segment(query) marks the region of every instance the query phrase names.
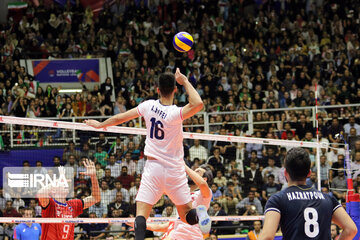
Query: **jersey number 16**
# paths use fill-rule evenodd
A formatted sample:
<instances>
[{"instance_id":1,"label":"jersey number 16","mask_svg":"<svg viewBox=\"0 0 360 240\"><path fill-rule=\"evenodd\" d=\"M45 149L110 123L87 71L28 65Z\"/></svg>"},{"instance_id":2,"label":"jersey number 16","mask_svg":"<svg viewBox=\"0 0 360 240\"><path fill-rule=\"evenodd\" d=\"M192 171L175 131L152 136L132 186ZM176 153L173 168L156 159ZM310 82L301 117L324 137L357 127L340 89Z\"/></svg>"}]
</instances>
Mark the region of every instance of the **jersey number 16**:
<instances>
[{"instance_id":1,"label":"jersey number 16","mask_svg":"<svg viewBox=\"0 0 360 240\"><path fill-rule=\"evenodd\" d=\"M162 122L153 117L153 118L150 119L151 123L150 134L150 138L154 138L154 137L159 140L165 139L164 138L164 130L162 129L164 126Z\"/></svg>"}]
</instances>

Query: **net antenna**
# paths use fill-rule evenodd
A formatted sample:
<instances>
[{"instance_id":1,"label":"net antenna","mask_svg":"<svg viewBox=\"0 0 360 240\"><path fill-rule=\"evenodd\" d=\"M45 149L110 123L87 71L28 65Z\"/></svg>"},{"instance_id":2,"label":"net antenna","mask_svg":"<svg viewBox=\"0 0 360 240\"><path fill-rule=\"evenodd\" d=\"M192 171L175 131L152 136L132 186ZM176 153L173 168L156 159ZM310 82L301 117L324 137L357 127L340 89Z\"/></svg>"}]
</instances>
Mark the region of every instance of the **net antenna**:
<instances>
[{"instance_id":1,"label":"net antenna","mask_svg":"<svg viewBox=\"0 0 360 240\"><path fill-rule=\"evenodd\" d=\"M320 145L319 129L318 112L318 84L316 80L315 89L315 111L316 135L317 142L316 153L316 157L317 175L317 180L318 178L317 185L317 189L320 190L321 190L321 182L320 163L320 150L321 152Z\"/></svg>"},{"instance_id":2,"label":"net antenna","mask_svg":"<svg viewBox=\"0 0 360 240\"><path fill-rule=\"evenodd\" d=\"M353 182L352 178L351 167L350 154L349 145L344 137L341 133L339 133L335 135L335 139L339 139L340 141L344 141L345 155L344 168L346 169L347 183L348 191L350 195L350 192L354 193Z\"/></svg>"}]
</instances>

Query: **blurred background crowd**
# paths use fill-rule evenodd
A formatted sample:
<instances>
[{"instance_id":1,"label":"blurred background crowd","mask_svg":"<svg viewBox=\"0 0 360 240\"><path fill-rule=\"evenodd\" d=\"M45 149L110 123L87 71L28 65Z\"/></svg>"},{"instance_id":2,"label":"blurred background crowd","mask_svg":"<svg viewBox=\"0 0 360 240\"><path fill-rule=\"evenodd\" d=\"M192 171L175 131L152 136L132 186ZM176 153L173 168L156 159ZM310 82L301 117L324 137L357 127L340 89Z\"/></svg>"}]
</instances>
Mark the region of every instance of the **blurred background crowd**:
<instances>
[{"instance_id":1,"label":"blurred background crowd","mask_svg":"<svg viewBox=\"0 0 360 240\"><path fill-rule=\"evenodd\" d=\"M331 143L331 148L321 150L321 180L314 173L308 179L309 185L314 186L321 181L322 191L332 194L344 203L346 184L343 168L345 153L336 134L341 132L350 144L353 176L358 193L360 184L360 143L359 107L348 105L360 102L360 45L358 33L360 22L360 2L353 0L288 0L280 1L250 0L167 0L124 0L106 1L98 12L76 1L68 1L63 5L50 1L40 1L38 7L29 1L20 18L10 17L8 23L0 24L0 115L37 118L54 117L108 116L129 110L144 100L157 98L156 87L157 76L163 72L173 72L178 67L188 77L205 102L203 112L211 113L209 133L241 136L246 135L275 139L317 141L312 110L296 110L296 107L315 106L316 95L319 106L338 105L334 108L319 109L319 140ZM193 168L205 162L212 167L214 176L212 205L210 211L211 215L261 215L267 199L286 185L282 167L287 148L267 145L185 140L184 144L186 161ZM54 166L72 166L81 172L83 156L96 160L97 173L102 193L102 202L89 210L90 217L106 217L131 216L134 212L134 201L145 160L143 155L144 137L130 135L115 135L100 133L81 138L76 142L69 142L62 156L54 156ZM36 80L20 64L20 59L39 58L50 59L73 58L111 57L114 77L90 89L82 82L83 89L81 93L65 95L58 93L60 89L50 85L45 88L39 87ZM17 126L21 133L13 136L20 144L24 138L43 144L56 142L56 138L70 134L64 130L55 134L39 133L32 127ZM189 32L194 38L195 46L190 52L182 54L175 51L172 45L173 35L181 31ZM176 210L167 198L163 197L154 208L153 215L176 216ZM200 114L184 122L184 131L205 132L205 118ZM4 195L0 208L4 210L3 215L18 212L22 206L36 204L15 199L12 203L13 210ZM78 197L88 196L90 190L88 179L76 175L76 191ZM241 122L250 120L246 110L279 109L271 112L257 112L252 116L253 122L259 122L249 134L248 125ZM10 147L9 125L2 125L0 146L6 149ZM174 103L180 106L187 102L184 90L180 87ZM253 222L241 222L236 232L252 230ZM316 149L308 149L312 159L313 172L317 170L315 163ZM214 229L214 234L234 233L235 229ZM125 125L131 127L144 124L138 120ZM214 226L233 225L229 222L216 222ZM115 103L110 100L115 89ZM36 215L40 216L41 209L37 207Z\"/></svg>"}]
</instances>

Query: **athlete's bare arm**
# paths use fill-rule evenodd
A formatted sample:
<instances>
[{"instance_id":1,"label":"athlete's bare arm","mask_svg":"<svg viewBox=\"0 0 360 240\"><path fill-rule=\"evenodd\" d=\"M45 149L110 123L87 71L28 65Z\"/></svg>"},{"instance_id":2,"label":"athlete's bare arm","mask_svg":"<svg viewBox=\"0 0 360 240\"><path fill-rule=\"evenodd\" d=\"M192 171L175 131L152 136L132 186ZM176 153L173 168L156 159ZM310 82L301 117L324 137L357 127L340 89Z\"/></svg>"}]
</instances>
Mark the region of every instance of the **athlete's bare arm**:
<instances>
[{"instance_id":1,"label":"athlete's bare arm","mask_svg":"<svg viewBox=\"0 0 360 240\"><path fill-rule=\"evenodd\" d=\"M84 121L86 124L95 128L103 128L111 126L115 126L133 119L139 117L139 114L136 108L134 108L122 113L120 113L109 118L103 122L100 122L96 120L86 120Z\"/></svg>"},{"instance_id":2,"label":"athlete's bare arm","mask_svg":"<svg viewBox=\"0 0 360 240\"><path fill-rule=\"evenodd\" d=\"M351 218L346 212L344 208L340 207L338 208L337 208L333 214L332 221L337 225L343 229L338 240L352 240L355 236L357 233L357 228L355 224Z\"/></svg>"},{"instance_id":3,"label":"athlete's bare arm","mask_svg":"<svg viewBox=\"0 0 360 240\"><path fill-rule=\"evenodd\" d=\"M186 119L191 117L201 110L203 107L203 103L200 96L189 81L188 81L187 77L180 72L179 68L176 69L175 77L178 84L183 85L188 95L188 99L189 103L183 107L182 113L183 119Z\"/></svg>"},{"instance_id":4,"label":"athlete's bare arm","mask_svg":"<svg viewBox=\"0 0 360 240\"><path fill-rule=\"evenodd\" d=\"M86 168L86 172L80 172L80 174L86 175L90 176L91 180L92 189L91 192L91 196L87 197L83 200L84 202L84 209L85 209L95 204L96 203L101 201L101 197L100 192L98 181L96 175L96 170L95 166L93 162L86 159L84 163L84 165Z\"/></svg>"},{"instance_id":5,"label":"athlete's bare arm","mask_svg":"<svg viewBox=\"0 0 360 240\"><path fill-rule=\"evenodd\" d=\"M191 169L187 166L185 164L186 172L189 176L199 188L202 196L203 198L207 198L211 197L211 191L205 179L202 177L197 173Z\"/></svg>"},{"instance_id":6,"label":"athlete's bare arm","mask_svg":"<svg viewBox=\"0 0 360 240\"><path fill-rule=\"evenodd\" d=\"M265 215L265 221L263 229L260 235L259 240L273 240L274 238L279 225L280 219L280 213L279 213L275 211L268 211Z\"/></svg>"}]
</instances>

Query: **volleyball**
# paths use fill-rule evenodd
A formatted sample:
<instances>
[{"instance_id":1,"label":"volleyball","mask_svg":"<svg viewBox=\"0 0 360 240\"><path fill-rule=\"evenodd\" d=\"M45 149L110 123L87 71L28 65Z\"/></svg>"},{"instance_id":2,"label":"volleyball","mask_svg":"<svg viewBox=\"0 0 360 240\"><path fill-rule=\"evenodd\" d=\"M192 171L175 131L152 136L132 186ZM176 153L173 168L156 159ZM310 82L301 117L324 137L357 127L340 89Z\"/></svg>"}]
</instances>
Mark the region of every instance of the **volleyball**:
<instances>
[{"instance_id":1,"label":"volleyball","mask_svg":"<svg viewBox=\"0 0 360 240\"><path fill-rule=\"evenodd\" d=\"M192 47L194 40L193 42L193 38L189 33L185 32L180 32L176 34L173 39L173 45L176 50L180 52L185 52L189 51Z\"/></svg>"}]
</instances>

